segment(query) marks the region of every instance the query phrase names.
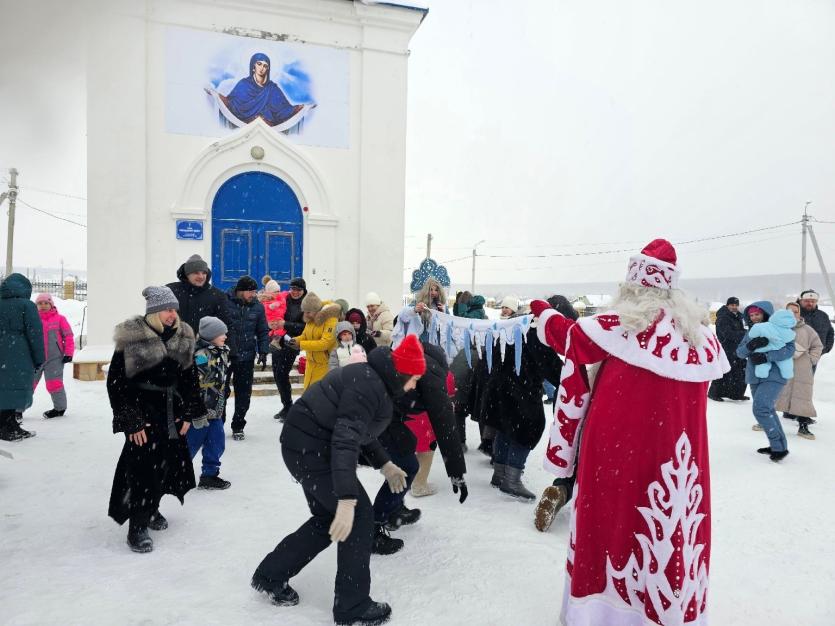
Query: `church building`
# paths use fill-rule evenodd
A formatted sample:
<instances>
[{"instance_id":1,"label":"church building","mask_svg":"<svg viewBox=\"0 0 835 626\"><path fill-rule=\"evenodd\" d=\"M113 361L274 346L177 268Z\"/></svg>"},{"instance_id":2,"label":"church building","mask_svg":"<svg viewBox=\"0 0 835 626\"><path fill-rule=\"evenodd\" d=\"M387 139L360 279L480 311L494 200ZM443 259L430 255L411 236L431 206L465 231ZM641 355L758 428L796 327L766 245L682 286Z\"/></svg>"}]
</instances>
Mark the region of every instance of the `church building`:
<instances>
[{"instance_id":1,"label":"church building","mask_svg":"<svg viewBox=\"0 0 835 626\"><path fill-rule=\"evenodd\" d=\"M114 324L143 310L142 287L175 281L177 268L192 254L200 254L211 267L213 284L227 291L244 274L259 280L267 273L285 289L293 277L301 275L322 298L342 297L362 307L365 293L373 290L395 304L402 294L408 45L427 10L399 3L352 0L143 0L111 0L92 18L87 56L87 157L89 346L110 346Z\"/></svg>"}]
</instances>

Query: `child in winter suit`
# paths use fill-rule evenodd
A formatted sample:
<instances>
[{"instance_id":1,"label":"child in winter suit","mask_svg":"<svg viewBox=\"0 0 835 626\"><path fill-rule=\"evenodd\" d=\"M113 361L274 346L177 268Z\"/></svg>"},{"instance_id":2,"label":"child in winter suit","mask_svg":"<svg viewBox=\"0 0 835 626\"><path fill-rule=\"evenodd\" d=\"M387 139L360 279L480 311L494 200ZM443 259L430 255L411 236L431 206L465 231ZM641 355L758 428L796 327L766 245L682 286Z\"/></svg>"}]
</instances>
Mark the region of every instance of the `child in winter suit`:
<instances>
[{"instance_id":1,"label":"child in winter suit","mask_svg":"<svg viewBox=\"0 0 835 626\"><path fill-rule=\"evenodd\" d=\"M66 318L58 312L49 293L40 293L36 299L36 303L43 328L44 346L46 360L41 368L36 371L34 385L36 389L42 375L46 377L46 387L52 398L53 408L43 413L43 417L48 419L64 415L67 408L67 398L63 383L63 376L64 364L71 362L74 352L74 337L70 326Z\"/></svg>"},{"instance_id":2,"label":"child in winter suit","mask_svg":"<svg viewBox=\"0 0 835 626\"><path fill-rule=\"evenodd\" d=\"M190 454L193 459L202 446L202 470L198 488L205 489L225 489L231 486L230 482L219 477L220 459L225 449L225 440L224 425L222 420L229 360L229 348L225 345L227 329L226 324L216 317L207 316L200 319L199 332L195 347L194 361L197 368L202 399L207 411L207 418L192 420L192 426L186 434Z\"/></svg>"},{"instance_id":3,"label":"child in winter suit","mask_svg":"<svg viewBox=\"0 0 835 626\"><path fill-rule=\"evenodd\" d=\"M787 310L779 310L766 321L754 324L748 332L750 338L764 338L768 340L768 344L753 351L761 353L781 349L788 343L795 340L795 333L794 328L796 321L792 313ZM793 358L788 358L776 362L782 377L787 380L792 379L794 374L793 365ZM767 362L762 364L755 365L755 375L759 378L767 378L772 364Z\"/></svg>"},{"instance_id":4,"label":"child in winter suit","mask_svg":"<svg viewBox=\"0 0 835 626\"><path fill-rule=\"evenodd\" d=\"M271 280L266 283L263 295L259 298L265 310L265 314L267 322L270 327L269 336L271 340L271 349L276 350L280 349L280 338L286 334L284 328L273 328L275 322L283 321L287 308L287 296L289 292L281 292L279 284L275 280Z\"/></svg>"},{"instance_id":5,"label":"child in winter suit","mask_svg":"<svg viewBox=\"0 0 835 626\"><path fill-rule=\"evenodd\" d=\"M337 347L331 351L328 364L330 370L339 368L349 364L352 355L357 347L364 353L364 349L356 343L356 332L352 323L347 321L342 321L337 324L336 328L337 340Z\"/></svg>"}]
</instances>

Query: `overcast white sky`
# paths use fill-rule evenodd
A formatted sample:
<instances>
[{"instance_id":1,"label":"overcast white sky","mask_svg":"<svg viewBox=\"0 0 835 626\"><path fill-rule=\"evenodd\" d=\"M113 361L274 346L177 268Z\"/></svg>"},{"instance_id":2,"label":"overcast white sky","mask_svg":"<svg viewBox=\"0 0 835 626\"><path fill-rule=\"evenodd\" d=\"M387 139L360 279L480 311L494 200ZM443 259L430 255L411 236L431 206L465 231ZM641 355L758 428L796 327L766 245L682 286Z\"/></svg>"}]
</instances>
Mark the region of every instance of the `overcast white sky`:
<instances>
[{"instance_id":1,"label":"overcast white sky","mask_svg":"<svg viewBox=\"0 0 835 626\"><path fill-rule=\"evenodd\" d=\"M410 60L406 263L412 267L424 256L426 232L434 233L433 256L440 261L468 256L473 242L485 239L478 252L512 258L479 258L478 282L509 283L610 280L623 274L627 253L600 256L525 258L530 255L640 247L656 235L682 241L798 220L805 200L816 217L835 221L835 3L830 0L705 0L687 3L662 0L429 0L430 13L413 39ZM82 200L37 192L37 188L84 196L84 99L78 84L84 49L60 44L76 16L64 3L44 21L40 3L0 0L0 14L17 20L0 38L0 169L15 165L21 170L22 200L72 220L84 221ZM741 237L680 246L679 257L686 277L779 273L799 270L799 226ZM16 264L85 266L84 229L37 214L24 206L18 210ZM816 229L831 266L835 266L835 225L820 225ZM453 278L469 280L470 258L448 264ZM5 257L5 205L0 250ZM40 71L45 80L31 80Z\"/></svg>"},{"instance_id":2,"label":"overcast white sky","mask_svg":"<svg viewBox=\"0 0 835 626\"><path fill-rule=\"evenodd\" d=\"M416 264L425 253L425 233L434 233L433 256L439 260L467 256L476 240L487 239L478 252L519 258L479 258L478 282L500 283L613 279L625 272L625 254L579 258L522 258L526 255L637 247L657 236L682 241L798 220L805 201L811 200L810 212L822 219L835 219L835 3L829 0L710 0L694 2L599 0L437 0L411 44L407 184L407 266ZM678 256L686 277L799 272L800 227L681 247ZM821 225L815 230L835 266L835 225ZM469 281L470 259L449 264L452 277Z\"/></svg>"}]
</instances>

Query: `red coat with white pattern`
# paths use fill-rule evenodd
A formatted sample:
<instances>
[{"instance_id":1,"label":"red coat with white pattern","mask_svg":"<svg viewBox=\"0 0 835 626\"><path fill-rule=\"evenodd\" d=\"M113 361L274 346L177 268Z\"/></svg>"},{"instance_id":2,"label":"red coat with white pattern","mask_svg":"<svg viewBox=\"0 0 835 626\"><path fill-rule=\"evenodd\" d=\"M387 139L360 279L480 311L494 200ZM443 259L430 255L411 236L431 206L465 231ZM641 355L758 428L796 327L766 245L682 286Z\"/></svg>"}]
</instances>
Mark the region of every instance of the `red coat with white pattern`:
<instances>
[{"instance_id":1,"label":"red coat with white pattern","mask_svg":"<svg viewBox=\"0 0 835 626\"><path fill-rule=\"evenodd\" d=\"M710 493L706 412L707 383L728 369L727 359L714 335L704 327L702 345L696 348L685 341L665 312L644 333L625 333L613 311L574 322L549 309L540 316L538 338L566 357L544 467L559 476L571 476L578 459L562 620L569 625L636 626L640 624L705 624L710 544ZM601 363L591 391L584 365Z\"/></svg>"}]
</instances>

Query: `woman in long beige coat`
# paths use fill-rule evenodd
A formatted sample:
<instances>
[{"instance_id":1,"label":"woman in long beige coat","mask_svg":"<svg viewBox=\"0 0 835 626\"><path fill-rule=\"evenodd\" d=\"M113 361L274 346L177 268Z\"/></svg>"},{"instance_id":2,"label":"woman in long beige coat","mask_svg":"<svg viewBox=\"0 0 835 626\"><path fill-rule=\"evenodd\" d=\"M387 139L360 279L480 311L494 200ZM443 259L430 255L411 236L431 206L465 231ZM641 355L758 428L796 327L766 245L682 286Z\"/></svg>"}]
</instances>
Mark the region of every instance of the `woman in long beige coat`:
<instances>
[{"instance_id":1,"label":"woman in long beige coat","mask_svg":"<svg viewBox=\"0 0 835 626\"><path fill-rule=\"evenodd\" d=\"M794 329L796 333L794 360L794 377L788 381L776 403L775 410L784 412L785 417L795 418L799 426L798 435L806 439L814 440L815 436L810 432L808 427L812 420L817 415L813 403L814 368L822 355L823 345L816 331L807 325L800 316L800 308L796 302L787 303L786 308L792 311L797 321Z\"/></svg>"}]
</instances>

